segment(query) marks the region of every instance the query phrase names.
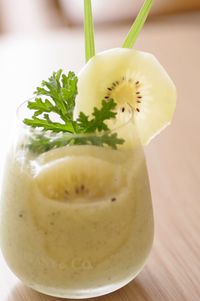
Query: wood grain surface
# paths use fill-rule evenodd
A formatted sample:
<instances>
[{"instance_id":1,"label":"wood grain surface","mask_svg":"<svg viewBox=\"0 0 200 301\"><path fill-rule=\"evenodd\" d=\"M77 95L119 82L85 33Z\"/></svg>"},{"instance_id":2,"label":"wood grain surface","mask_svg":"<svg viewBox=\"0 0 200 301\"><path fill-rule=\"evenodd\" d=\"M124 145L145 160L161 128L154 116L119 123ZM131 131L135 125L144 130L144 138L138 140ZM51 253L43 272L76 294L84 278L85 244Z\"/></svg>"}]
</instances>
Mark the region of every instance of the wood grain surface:
<instances>
[{"instance_id":1,"label":"wood grain surface","mask_svg":"<svg viewBox=\"0 0 200 301\"><path fill-rule=\"evenodd\" d=\"M155 225L155 239L153 248L146 266L136 279L125 287L114 293L93 300L103 301L200 301L200 236L200 117L200 13L196 15L159 19L147 25L137 44L137 48L153 52L159 59L175 81L179 95L176 113L172 125L167 129L146 148L146 155L148 166L154 207ZM66 31L49 34L41 37L34 37L30 40L8 38L0 40L0 58L1 68L0 81L4 83L1 90L1 102L6 99L7 107L5 104L0 114L1 141L6 141L5 126L9 126L6 116L7 112L13 108L20 102L22 97L30 95L37 82L53 70L65 65L70 68L78 69L83 62L79 52L83 47L79 32L72 33ZM39 294L24 286L8 269L2 257L0 255L0 301L57 301L58 299ZM105 31L97 30L98 49L118 46L127 29L127 25ZM5 149L1 144L1 173ZM8 89L8 81L15 80L13 89ZM24 91L20 85L24 79L28 87ZM16 78L16 70L12 74L13 63L19 72ZM10 74L10 78L5 79L5 74ZM25 72L30 70L28 79Z\"/></svg>"}]
</instances>

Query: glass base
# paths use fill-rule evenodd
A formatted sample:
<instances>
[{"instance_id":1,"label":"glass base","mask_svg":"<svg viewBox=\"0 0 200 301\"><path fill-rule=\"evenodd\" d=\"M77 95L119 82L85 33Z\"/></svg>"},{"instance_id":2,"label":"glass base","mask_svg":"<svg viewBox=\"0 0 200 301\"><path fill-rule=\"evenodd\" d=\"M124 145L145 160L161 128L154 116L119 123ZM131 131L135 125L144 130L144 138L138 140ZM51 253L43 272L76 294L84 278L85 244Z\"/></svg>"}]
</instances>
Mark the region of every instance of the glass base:
<instances>
[{"instance_id":1,"label":"glass base","mask_svg":"<svg viewBox=\"0 0 200 301\"><path fill-rule=\"evenodd\" d=\"M28 285L30 288L40 293L54 297L60 298L77 299L84 299L102 296L113 292L123 287L133 280L137 275L139 272L134 276L116 284L113 284L105 286L88 289L80 290L76 289L72 290L66 289L66 290L43 287L38 285Z\"/></svg>"}]
</instances>

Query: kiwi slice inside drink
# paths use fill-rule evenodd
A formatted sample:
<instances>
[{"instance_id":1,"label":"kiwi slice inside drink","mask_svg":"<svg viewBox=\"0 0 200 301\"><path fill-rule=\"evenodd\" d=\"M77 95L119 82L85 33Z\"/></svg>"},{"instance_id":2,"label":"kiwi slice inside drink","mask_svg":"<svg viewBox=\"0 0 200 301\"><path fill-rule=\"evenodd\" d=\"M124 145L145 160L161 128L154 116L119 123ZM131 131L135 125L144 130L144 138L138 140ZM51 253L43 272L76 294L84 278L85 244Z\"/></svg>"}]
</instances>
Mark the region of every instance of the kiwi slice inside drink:
<instances>
[{"instance_id":1,"label":"kiwi slice inside drink","mask_svg":"<svg viewBox=\"0 0 200 301\"><path fill-rule=\"evenodd\" d=\"M80 203L91 202L102 200L112 200L116 194L120 193L126 185L127 177L120 166L115 163L110 163L107 161L89 156L68 156L49 162L41 167L36 174L34 179L37 187L42 195L49 199L69 203Z\"/></svg>"}]
</instances>

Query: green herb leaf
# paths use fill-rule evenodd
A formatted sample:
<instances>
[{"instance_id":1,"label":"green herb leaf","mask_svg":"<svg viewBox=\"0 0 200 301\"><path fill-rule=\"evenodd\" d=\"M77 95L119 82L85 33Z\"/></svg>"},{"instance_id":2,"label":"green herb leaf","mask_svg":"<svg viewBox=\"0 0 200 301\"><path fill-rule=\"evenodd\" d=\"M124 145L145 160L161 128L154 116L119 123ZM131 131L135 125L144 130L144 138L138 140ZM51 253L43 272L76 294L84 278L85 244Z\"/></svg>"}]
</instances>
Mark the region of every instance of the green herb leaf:
<instances>
[{"instance_id":1,"label":"green herb leaf","mask_svg":"<svg viewBox=\"0 0 200 301\"><path fill-rule=\"evenodd\" d=\"M117 145L123 144L125 141L124 139L118 138L117 134L115 133L105 132L105 133L97 135L87 135L73 138L73 144L76 145L94 145L103 147L104 146L108 146L112 148L113 149L117 149Z\"/></svg>"},{"instance_id":2,"label":"green herb leaf","mask_svg":"<svg viewBox=\"0 0 200 301\"><path fill-rule=\"evenodd\" d=\"M38 154L40 154L44 152L48 151L53 148L50 142L50 138L48 137L44 137L46 136L42 134L34 135L34 133L29 142L26 146L31 152Z\"/></svg>"},{"instance_id":3,"label":"green herb leaf","mask_svg":"<svg viewBox=\"0 0 200 301\"><path fill-rule=\"evenodd\" d=\"M49 96L54 104L51 108L51 111L57 113L61 118L65 122L66 122L73 117L73 111L75 104L75 98L77 94L77 82L78 80L74 73L70 71L67 76L63 72L61 69L56 72L54 72L52 76L47 81L43 81L40 88L39 86L34 93L39 96ZM33 105L33 102L29 102L28 108L34 109L34 105L39 108L39 113L41 114L45 112L49 112L48 107L50 108L50 102L46 101L46 103L40 103L40 109L37 104L35 100Z\"/></svg>"},{"instance_id":4,"label":"green herb leaf","mask_svg":"<svg viewBox=\"0 0 200 301\"><path fill-rule=\"evenodd\" d=\"M45 119L42 119L35 117L37 116L32 116L32 119L24 119L24 122L25 124L34 128L42 128L43 130L57 132L57 133L62 132L67 132L71 133L73 130L73 126L71 122L70 122L66 124L62 124L57 122L53 122L47 114L45 114L43 118Z\"/></svg>"},{"instance_id":5,"label":"green herb leaf","mask_svg":"<svg viewBox=\"0 0 200 301\"><path fill-rule=\"evenodd\" d=\"M73 113L75 105L75 98L77 94L77 78L73 72L69 72L67 76L60 70L54 73L47 81L43 81L41 87L38 87L35 93L38 97L33 100L28 102L28 108L34 111L32 117L24 119L25 124L33 128L38 128L42 130L38 133L33 131L31 140L28 145L28 148L33 152L38 153L69 144L85 144L102 146L106 145L116 150L118 144L122 144L124 140L118 138L116 133L111 133L105 121L115 118L117 113L115 112L116 104L113 99L103 100L101 108L95 108L90 116L88 116L82 112L81 112L76 120L73 119ZM52 112L57 116L56 121L52 120ZM52 132L59 133L58 137L50 135ZM59 134L63 132L63 136ZM44 101L42 98L44 95Z\"/></svg>"},{"instance_id":6,"label":"green herb leaf","mask_svg":"<svg viewBox=\"0 0 200 301\"><path fill-rule=\"evenodd\" d=\"M56 107L53 106L51 102L47 99L46 98L43 102L41 98L34 98L36 99L32 102L33 101L29 101L29 107L30 109L35 110L34 116L36 116L40 115L44 112L55 112L57 113Z\"/></svg>"},{"instance_id":7,"label":"green herb leaf","mask_svg":"<svg viewBox=\"0 0 200 301\"><path fill-rule=\"evenodd\" d=\"M135 43L140 32L146 20L152 6L153 2L153 0L146 0L143 5L130 30L124 42L122 47L125 48L132 48Z\"/></svg>"},{"instance_id":8,"label":"green herb leaf","mask_svg":"<svg viewBox=\"0 0 200 301\"><path fill-rule=\"evenodd\" d=\"M100 109L94 108L94 110L92 114L93 118L91 119L82 112L81 112L77 121L80 129L84 132L89 133L91 133L97 131L105 131L109 130L107 125L105 121L110 119L115 118L117 113L113 111L116 107L116 104L113 99L109 99L108 101L103 100L102 102L102 106Z\"/></svg>"},{"instance_id":9,"label":"green herb leaf","mask_svg":"<svg viewBox=\"0 0 200 301\"><path fill-rule=\"evenodd\" d=\"M117 134L115 133L111 133L107 132L103 134L99 135L85 135L81 136L77 135L74 136L70 134L68 136L65 134L61 137L56 138L52 138L48 136L46 136L44 132L42 133L33 135L30 141L27 146L30 151L37 154L41 154L42 153L56 148L63 147L67 145L93 145L102 147L104 146L108 146L112 148L113 149L117 149L117 145L120 145L124 143L124 139L118 138Z\"/></svg>"},{"instance_id":10,"label":"green herb leaf","mask_svg":"<svg viewBox=\"0 0 200 301\"><path fill-rule=\"evenodd\" d=\"M91 0L84 0L84 23L85 41L85 56L86 62L95 55L95 50L94 35L93 24L92 9L91 4Z\"/></svg>"},{"instance_id":11,"label":"green herb leaf","mask_svg":"<svg viewBox=\"0 0 200 301\"><path fill-rule=\"evenodd\" d=\"M50 130L54 132L70 132L74 131L73 112L75 104L75 98L77 94L77 78L73 72L69 72L67 76L63 73L62 69L57 72L54 72L52 76L47 81L43 81L40 88L39 86L34 93L35 94L41 97L37 97L32 101L28 101L28 108L35 111L31 119L25 119L24 122L27 125L34 127L39 127L45 130ZM49 113L55 113L56 119L62 120L62 123L52 121L50 117ZM41 96L45 96L49 99L42 100Z\"/></svg>"}]
</instances>

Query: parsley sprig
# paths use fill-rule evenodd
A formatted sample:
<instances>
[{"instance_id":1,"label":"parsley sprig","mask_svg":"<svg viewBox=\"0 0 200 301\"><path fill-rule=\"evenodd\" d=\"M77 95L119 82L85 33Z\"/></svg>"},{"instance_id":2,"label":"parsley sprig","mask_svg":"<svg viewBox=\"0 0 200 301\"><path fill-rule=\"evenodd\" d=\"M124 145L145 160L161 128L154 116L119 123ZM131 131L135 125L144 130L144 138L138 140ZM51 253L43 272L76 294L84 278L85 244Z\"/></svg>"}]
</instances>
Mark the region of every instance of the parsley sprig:
<instances>
[{"instance_id":1,"label":"parsley sprig","mask_svg":"<svg viewBox=\"0 0 200 301\"><path fill-rule=\"evenodd\" d=\"M37 153L41 153L52 149L70 144L77 145L82 145L87 144L91 145L106 146L116 149L118 144L123 144L124 140L119 138L116 133L112 133L109 129L106 121L115 118L117 113L114 111L117 105L112 99L106 100L102 100L102 105L100 109L95 107L90 117L82 112L81 112L76 120L73 118L73 114L75 105L75 100L77 93L77 78L74 73L70 71L66 76L61 69L57 72L54 72L48 80L42 82L41 87L38 87L34 93L36 96L34 100L28 102L28 108L34 111L32 117L28 119L24 119L25 124L33 128L41 128L40 132L33 131L31 139L28 146L31 151ZM58 133L59 137L57 137L51 133ZM52 112L55 116L53 121Z\"/></svg>"}]
</instances>

